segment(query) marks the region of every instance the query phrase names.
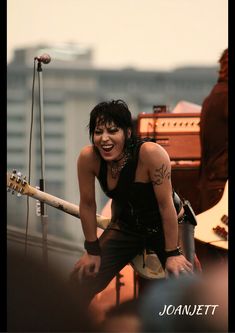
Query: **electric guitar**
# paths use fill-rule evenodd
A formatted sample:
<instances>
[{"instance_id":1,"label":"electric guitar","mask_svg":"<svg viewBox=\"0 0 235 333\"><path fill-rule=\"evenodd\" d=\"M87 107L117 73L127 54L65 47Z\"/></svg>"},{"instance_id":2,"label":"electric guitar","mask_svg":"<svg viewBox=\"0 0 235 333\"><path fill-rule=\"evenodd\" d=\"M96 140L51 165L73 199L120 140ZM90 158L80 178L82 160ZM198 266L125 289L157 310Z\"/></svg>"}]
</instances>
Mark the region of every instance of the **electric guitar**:
<instances>
[{"instance_id":1,"label":"electric guitar","mask_svg":"<svg viewBox=\"0 0 235 333\"><path fill-rule=\"evenodd\" d=\"M77 218L80 218L79 206L74 204L42 191L28 184L25 178L22 178L22 176L14 170L12 173L7 173L7 189L13 193L16 192L22 195L26 195L49 205L53 207L71 215ZM158 256L155 254L145 254L145 265L143 265L143 255L137 255L130 263L134 270L141 276L148 279L157 279L165 277L165 272L160 263ZM97 214L96 217L98 227L105 230L110 222L110 218Z\"/></svg>"},{"instance_id":2,"label":"electric guitar","mask_svg":"<svg viewBox=\"0 0 235 333\"><path fill-rule=\"evenodd\" d=\"M220 200L216 205L209 209L197 215L197 228L195 228L195 239L196 239L203 243L210 244L216 247L221 249L228 250L228 179L227 181L224 190L223 194Z\"/></svg>"}]
</instances>

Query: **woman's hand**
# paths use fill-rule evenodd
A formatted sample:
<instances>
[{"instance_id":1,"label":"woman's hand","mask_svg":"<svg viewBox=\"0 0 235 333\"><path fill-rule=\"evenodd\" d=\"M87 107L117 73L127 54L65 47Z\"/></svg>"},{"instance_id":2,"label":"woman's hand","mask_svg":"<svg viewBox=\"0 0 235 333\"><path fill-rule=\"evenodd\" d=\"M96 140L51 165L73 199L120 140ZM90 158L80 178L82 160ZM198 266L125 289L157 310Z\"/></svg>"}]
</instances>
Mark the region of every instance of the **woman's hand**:
<instances>
[{"instance_id":1,"label":"woman's hand","mask_svg":"<svg viewBox=\"0 0 235 333\"><path fill-rule=\"evenodd\" d=\"M191 274L193 273L193 266L183 255L180 255L176 256L171 256L167 258L165 268L166 273L166 277L167 277L172 274L177 277L182 273Z\"/></svg>"},{"instance_id":2,"label":"woman's hand","mask_svg":"<svg viewBox=\"0 0 235 333\"><path fill-rule=\"evenodd\" d=\"M99 270L101 261L101 257L100 256L96 256L85 253L75 265L73 270L71 274L71 279L74 280L79 280L86 277L95 277L97 274Z\"/></svg>"}]
</instances>

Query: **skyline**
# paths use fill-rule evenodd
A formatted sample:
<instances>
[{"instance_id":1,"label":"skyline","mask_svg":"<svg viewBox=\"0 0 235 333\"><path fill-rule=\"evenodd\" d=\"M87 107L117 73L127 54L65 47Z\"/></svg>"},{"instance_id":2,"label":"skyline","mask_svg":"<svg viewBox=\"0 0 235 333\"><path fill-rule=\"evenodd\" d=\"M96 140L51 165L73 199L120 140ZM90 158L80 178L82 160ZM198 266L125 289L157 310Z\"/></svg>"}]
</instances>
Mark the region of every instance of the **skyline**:
<instances>
[{"instance_id":1,"label":"skyline","mask_svg":"<svg viewBox=\"0 0 235 333\"><path fill-rule=\"evenodd\" d=\"M45 42L48 46L58 43L77 43L94 49L93 66L99 68L113 68L118 69L128 67L145 70L171 70L177 67L194 66L216 66L221 53L228 45L228 0L105 0L49 0L42 0L38 3L34 0L7 0L7 55L8 63L12 58L14 49L24 47L36 46Z\"/></svg>"}]
</instances>

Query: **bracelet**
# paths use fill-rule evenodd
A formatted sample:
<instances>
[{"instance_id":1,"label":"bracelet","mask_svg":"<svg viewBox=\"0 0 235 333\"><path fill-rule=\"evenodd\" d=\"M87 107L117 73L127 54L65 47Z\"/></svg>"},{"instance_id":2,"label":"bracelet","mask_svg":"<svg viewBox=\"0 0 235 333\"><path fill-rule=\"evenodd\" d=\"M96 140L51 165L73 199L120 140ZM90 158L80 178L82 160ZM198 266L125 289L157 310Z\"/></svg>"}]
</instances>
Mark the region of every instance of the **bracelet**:
<instances>
[{"instance_id":1,"label":"bracelet","mask_svg":"<svg viewBox=\"0 0 235 333\"><path fill-rule=\"evenodd\" d=\"M169 252L177 249L178 247L179 246L171 248L167 248L166 247L165 252Z\"/></svg>"},{"instance_id":2,"label":"bracelet","mask_svg":"<svg viewBox=\"0 0 235 333\"><path fill-rule=\"evenodd\" d=\"M98 256L102 255L101 254L101 249L99 244L99 240L98 238L94 241L89 241L85 240L84 244L84 248L86 249L88 254Z\"/></svg>"},{"instance_id":3,"label":"bracelet","mask_svg":"<svg viewBox=\"0 0 235 333\"><path fill-rule=\"evenodd\" d=\"M167 258L171 256L178 256L183 254L181 249L179 246L175 249L170 251L166 251L165 249L166 256Z\"/></svg>"}]
</instances>

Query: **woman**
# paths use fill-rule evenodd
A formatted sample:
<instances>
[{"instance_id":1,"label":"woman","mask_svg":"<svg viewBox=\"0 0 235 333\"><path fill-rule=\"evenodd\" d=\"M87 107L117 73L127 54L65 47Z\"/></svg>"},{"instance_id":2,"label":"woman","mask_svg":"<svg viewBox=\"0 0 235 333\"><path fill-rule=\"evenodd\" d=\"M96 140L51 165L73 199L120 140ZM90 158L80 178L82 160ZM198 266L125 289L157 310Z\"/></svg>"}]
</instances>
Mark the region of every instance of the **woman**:
<instances>
[{"instance_id":1,"label":"woman","mask_svg":"<svg viewBox=\"0 0 235 333\"><path fill-rule=\"evenodd\" d=\"M81 287L81 292L86 294L86 299L88 303L94 295L104 289L114 276L132 259L146 248L150 249L156 252L167 274L178 276L180 272L192 273L192 265L182 254L178 244L178 230L177 213L182 209L182 204L172 190L171 179L171 167L169 157L165 150L158 144L150 141L137 139L133 134L131 114L125 102L121 100L107 102L99 103L90 113L89 131L92 144L83 148L78 159L77 165L80 194L80 214L85 240L84 246L87 251L76 264L72 275L75 279L79 274ZM98 240L97 235L95 189L95 178L98 179L103 190L112 200L112 218L110 224Z\"/></svg>"}]
</instances>

